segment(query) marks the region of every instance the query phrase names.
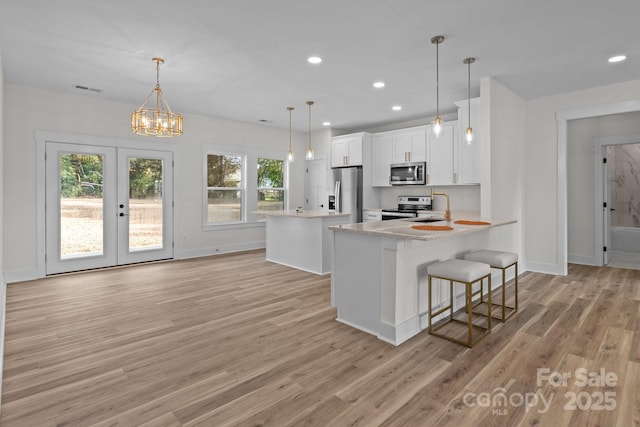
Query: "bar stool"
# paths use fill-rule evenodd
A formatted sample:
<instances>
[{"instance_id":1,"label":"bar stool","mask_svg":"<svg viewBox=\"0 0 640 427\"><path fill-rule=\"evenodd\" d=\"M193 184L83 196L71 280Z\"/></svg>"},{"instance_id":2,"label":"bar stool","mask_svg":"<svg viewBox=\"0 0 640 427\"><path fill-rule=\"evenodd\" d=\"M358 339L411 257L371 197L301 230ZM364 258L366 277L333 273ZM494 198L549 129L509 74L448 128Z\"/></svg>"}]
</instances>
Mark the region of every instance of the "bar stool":
<instances>
[{"instance_id":1,"label":"bar stool","mask_svg":"<svg viewBox=\"0 0 640 427\"><path fill-rule=\"evenodd\" d=\"M501 308L501 315L495 318L504 322L516 313L518 309L518 268L517 264L518 258L518 254L510 252L506 252L491 250L476 250L465 255L465 260L489 264L493 268L502 270L502 282L501 286L502 294L502 299L501 304L493 303L493 305ZM506 270L512 266L515 267L515 279L514 283L515 301L514 306L506 306L506 285L505 274ZM481 282L480 297L480 301L477 305L484 303L483 291ZM489 284L488 295L492 294L491 285ZM511 311L507 315L507 309Z\"/></svg>"},{"instance_id":2,"label":"bar stool","mask_svg":"<svg viewBox=\"0 0 640 427\"><path fill-rule=\"evenodd\" d=\"M491 272L489 264L464 260L453 259L433 264L427 267L428 281L429 315L429 334L471 347L491 331L491 295L488 294L488 317L486 327L473 323L472 300L472 288L474 283L488 279L489 286L491 286ZM432 278L449 280L449 305L433 312L432 297ZM467 321L462 321L454 318L454 299L453 286L454 282L465 285L465 307L467 315ZM466 341L445 334L438 331L447 325L454 322L466 324L467 328L467 337ZM448 320L435 326L431 323L433 318L448 310L450 311ZM480 335L473 337L473 329L482 331Z\"/></svg>"}]
</instances>

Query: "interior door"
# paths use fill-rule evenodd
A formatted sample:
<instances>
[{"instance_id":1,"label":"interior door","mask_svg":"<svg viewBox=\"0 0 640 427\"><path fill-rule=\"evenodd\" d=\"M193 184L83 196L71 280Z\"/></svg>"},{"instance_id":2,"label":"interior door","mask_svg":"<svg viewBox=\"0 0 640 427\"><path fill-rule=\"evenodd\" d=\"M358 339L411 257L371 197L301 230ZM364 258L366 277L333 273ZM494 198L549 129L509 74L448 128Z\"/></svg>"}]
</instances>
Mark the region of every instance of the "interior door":
<instances>
[{"instance_id":1,"label":"interior door","mask_svg":"<svg viewBox=\"0 0 640 427\"><path fill-rule=\"evenodd\" d=\"M608 163L604 162L602 163L603 171L603 215L603 244L604 248L603 253L603 265L609 265L611 247L610 242L611 235L610 231L612 204L611 206L610 187L610 180ZM607 146L602 147L603 153L603 158L607 159Z\"/></svg>"},{"instance_id":2,"label":"interior door","mask_svg":"<svg viewBox=\"0 0 640 427\"><path fill-rule=\"evenodd\" d=\"M132 150L119 148L58 143L46 143L46 274L52 274L169 258L173 258L173 240L172 153L147 150Z\"/></svg>"},{"instance_id":3,"label":"interior door","mask_svg":"<svg viewBox=\"0 0 640 427\"><path fill-rule=\"evenodd\" d=\"M311 160L306 162L305 187L305 210L323 210L328 202L326 191L324 191L326 178L325 161L322 159Z\"/></svg>"}]
</instances>

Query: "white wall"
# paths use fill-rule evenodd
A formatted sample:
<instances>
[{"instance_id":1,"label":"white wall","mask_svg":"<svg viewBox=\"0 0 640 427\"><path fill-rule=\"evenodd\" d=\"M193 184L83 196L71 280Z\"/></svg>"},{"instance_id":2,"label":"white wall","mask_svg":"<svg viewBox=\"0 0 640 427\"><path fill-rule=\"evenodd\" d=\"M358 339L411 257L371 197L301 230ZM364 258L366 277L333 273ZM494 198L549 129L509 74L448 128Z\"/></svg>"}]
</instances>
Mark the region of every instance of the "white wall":
<instances>
[{"instance_id":1,"label":"white wall","mask_svg":"<svg viewBox=\"0 0 640 427\"><path fill-rule=\"evenodd\" d=\"M569 261L592 264L593 260L589 259L596 255L595 243L596 239L594 233L596 226L595 222L594 207L595 182L594 159L595 152L593 144L594 138L640 134L640 111L592 118L570 120L567 127L568 131L567 146L568 246Z\"/></svg>"},{"instance_id":2,"label":"white wall","mask_svg":"<svg viewBox=\"0 0 640 427\"><path fill-rule=\"evenodd\" d=\"M3 235L4 248L11 248L4 253L4 268L8 277L28 278L35 277L37 252L36 233L36 147L34 133L39 130L148 141L150 148L162 144L164 140L132 135L130 129L130 112L137 106L101 100L96 97L65 94L9 84L4 85L4 176L13 178L4 182L4 219L7 226ZM208 144L233 147L257 147L287 152L289 138L288 131L221 119L184 114L184 136L168 140L176 144L174 188L175 208L175 258L204 255L264 245L264 227L210 231L202 231L202 183L203 145ZM291 205L301 205L304 197L304 161L297 161L292 165L291 187ZM306 147L306 134L294 133L294 150L300 158Z\"/></svg>"},{"instance_id":3,"label":"white wall","mask_svg":"<svg viewBox=\"0 0 640 427\"><path fill-rule=\"evenodd\" d=\"M480 154L488 168L483 169L481 182L482 188L482 214L494 218L514 218L518 221L510 242L500 242L496 245L503 245L504 249L519 253L523 271L526 267L526 258L523 235L524 225L526 219L523 212L525 159L524 158L526 135L525 131L527 108L526 101L504 86L493 79L487 78L481 81L481 111L483 123L488 129L482 128L482 140L490 143L483 145L484 151Z\"/></svg>"},{"instance_id":4,"label":"white wall","mask_svg":"<svg viewBox=\"0 0 640 427\"><path fill-rule=\"evenodd\" d=\"M557 220L558 203L556 199L558 184L558 146L556 113L579 108L640 100L640 80L535 99L527 103L527 113L525 159L525 239L525 249L528 269L538 271L561 274L564 268L560 262L558 241L560 224Z\"/></svg>"}]
</instances>

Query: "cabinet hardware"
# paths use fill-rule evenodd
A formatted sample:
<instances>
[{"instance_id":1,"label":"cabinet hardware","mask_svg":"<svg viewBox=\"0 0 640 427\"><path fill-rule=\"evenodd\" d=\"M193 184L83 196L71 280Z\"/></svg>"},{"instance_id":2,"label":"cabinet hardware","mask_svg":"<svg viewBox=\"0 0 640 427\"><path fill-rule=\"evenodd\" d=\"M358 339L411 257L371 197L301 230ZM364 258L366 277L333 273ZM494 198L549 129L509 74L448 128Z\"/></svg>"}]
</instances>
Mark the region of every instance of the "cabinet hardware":
<instances>
[{"instance_id":1,"label":"cabinet hardware","mask_svg":"<svg viewBox=\"0 0 640 427\"><path fill-rule=\"evenodd\" d=\"M453 179L453 183L456 184L457 184L457 173L454 173Z\"/></svg>"}]
</instances>

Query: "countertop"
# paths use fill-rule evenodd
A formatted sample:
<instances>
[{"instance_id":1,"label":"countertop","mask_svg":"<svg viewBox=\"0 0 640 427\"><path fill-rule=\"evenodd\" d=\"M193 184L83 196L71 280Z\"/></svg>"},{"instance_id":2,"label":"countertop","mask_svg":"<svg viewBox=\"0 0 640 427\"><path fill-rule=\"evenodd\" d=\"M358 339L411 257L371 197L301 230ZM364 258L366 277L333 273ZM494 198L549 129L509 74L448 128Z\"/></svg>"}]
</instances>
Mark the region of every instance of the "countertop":
<instances>
[{"instance_id":1,"label":"countertop","mask_svg":"<svg viewBox=\"0 0 640 427\"><path fill-rule=\"evenodd\" d=\"M310 219L312 218L335 217L341 217L350 216L352 213L344 213L346 212L337 213L325 211L313 211L305 210L298 212L295 210L287 210L283 211L261 211L257 213L263 214L269 216L289 217L306 218Z\"/></svg>"},{"instance_id":2,"label":"countertop","mask_svg":"<svg viewBox=\"0 0 640 427\"><path fill-rule=\"evenodd\" d=\"M490 228L515 223L517 220L511 219L481 218L479 215L470 213L453 213L451 222L445 220L425 223L423 222L416 222L417 218L402 219L374 222L340 225L328 227L336 232L347 232L381 236L401 239L424 240L435 240L453 237L472 233ZM453 230L447 231L432 231L413 229L412 225L447 225L453 228ZM491 225L464 225L456 224L453 222L460 219L475 221L480 221L489 222ZM440 212L435 211L430 213L436 214Z\"/></svg>"}]
</instances>

